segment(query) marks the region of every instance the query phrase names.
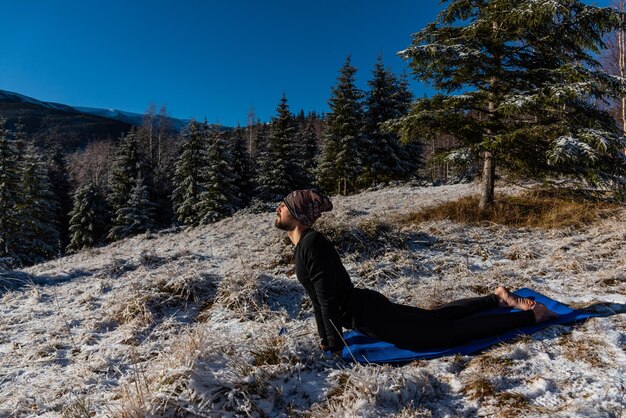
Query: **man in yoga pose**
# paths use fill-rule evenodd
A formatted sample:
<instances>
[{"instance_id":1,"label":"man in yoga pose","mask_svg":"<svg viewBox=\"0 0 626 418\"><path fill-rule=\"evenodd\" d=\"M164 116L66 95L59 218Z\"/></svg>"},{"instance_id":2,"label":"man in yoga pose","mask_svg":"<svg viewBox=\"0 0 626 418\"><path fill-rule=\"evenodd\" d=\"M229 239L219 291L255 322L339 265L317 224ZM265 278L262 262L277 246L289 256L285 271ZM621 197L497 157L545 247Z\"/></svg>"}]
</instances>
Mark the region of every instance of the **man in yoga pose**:
<instances>
[{"instance_id":1,"label":"man in yoga pose","mask_svg":"<svg viewBox=\"0 0 626 418\"><path fill-rule=\"evenodd\" d=\"M392 343L401 348L416 349L458 345L473 339L494 335L510 329L526 326L551 319L558 316L543 305L530 299L519 297L500 285L492 295L455 301L433 310L429 310L393 303L376 291L354 287L333 245L320 233L310 228L323 212L332 210L332 204L329 198L314 189L293 191L277 206L275 226L286 231L295 248L296 275L311 299L322 348L335 352L341 350L343 346L341 335L342 327L358 330L371 337ZM478 312L498 307L511 307L521 310L513 313L475 316Z\"/></svg>"}]
</instances>

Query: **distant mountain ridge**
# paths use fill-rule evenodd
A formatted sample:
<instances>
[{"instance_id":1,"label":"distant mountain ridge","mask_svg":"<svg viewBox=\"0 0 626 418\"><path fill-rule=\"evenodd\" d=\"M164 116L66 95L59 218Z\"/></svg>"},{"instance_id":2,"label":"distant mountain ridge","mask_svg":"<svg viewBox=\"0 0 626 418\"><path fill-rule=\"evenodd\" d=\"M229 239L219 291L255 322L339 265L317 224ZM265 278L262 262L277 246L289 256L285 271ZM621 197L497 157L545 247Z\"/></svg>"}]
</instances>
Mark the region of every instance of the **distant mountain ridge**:
<instances>
[{"instance_id":1,"label":"distant mountain ridge","mask_svg":"<svg viewBox=\"0 0 626 418\"><path fill-rule=\"evenodd\" d=\"M84 107L79 107L77 106L73 108L80 112L116 120L128 123L134 126L142 126L146 114L142 114L113 109L108 109ZM167 118L171 126L176 132L180 132L190 121L190 119L181 119L168 116Z\"/></svg>"},{"instance_id":2,"label":"distant mountain ridge","mask_svg":"<svg viewBox=\"0 0 626 418\"><path fill-rule=\"evenodd\" d=\"M136 113L115 109L96 108L79 106L72 106L58 103L41 101L37 99L17 93L0 89L0 102L21 103L29 103L49 109L72 112L78 112L120 121L135 126L141 126L144 120L145 114ZM190 119L181 119L168 116L168 120L175 131L180 132L190 121Z\"/></svg>"},{"instance_id":3,"label":"distant mountain ridge","mask_svg":"<svg viewBox=\"0 0 626 418\"><path fill-rule=\"evenodd\" d=\"M78 110L70 106L62 104L50 102L46 102L35 99L21 94L0 89L0 102L11 103L29 103L46 108L58 110L62 111L75 112Z\"/></svg>"},{"instance_id":4,"label":"distant mountain ridge","mask_svg":"<svg viewBox=\"0 0 626 418\"><path fill-rule=\"evenodd\" d=\"M116 139L122 136L134 126L130 123L81 112L71 106L63 104L42 101L17 93L0 90L0 118L6 119L6 128L11 131L16 131L19 125L27 136L41 146L48 146L52 144L57 144L68 153L81 148L90 142Z\"/></svg>"},{"instance_id":5,"label":"distant mountain ridge","mask_svg":"<svg viewBox=\"0 0 626 418\"><path fill-rule=\"evenodd\" d=\"M18 123L22 125L26 134L33 138L36 142L53 141L58 143L66 149L71 150L82 147L88 142L109 139L116 139L127 132L133 127L137 127L143 124L145 115L113 109L106 109L83 107L43 101L17 93L0 89L0 118L7 119L7 129L15 130ZM169 124L174 131L179 132L188 124L190 120L168 117Z\"/></svg>"}]
</instances>

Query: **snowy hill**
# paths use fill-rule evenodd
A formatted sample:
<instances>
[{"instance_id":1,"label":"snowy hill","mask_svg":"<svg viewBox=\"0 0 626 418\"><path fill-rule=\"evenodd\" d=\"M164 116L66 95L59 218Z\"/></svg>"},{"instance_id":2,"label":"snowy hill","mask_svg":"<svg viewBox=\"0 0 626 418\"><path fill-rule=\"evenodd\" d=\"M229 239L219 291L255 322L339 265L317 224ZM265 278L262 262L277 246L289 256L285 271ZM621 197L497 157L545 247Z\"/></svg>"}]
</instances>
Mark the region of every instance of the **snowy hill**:
<instances>
[{"instance_id":1,"label":"snowy hill","mask_svg":"<svg viewBox=\"0 0 626 418\"><path fill-rule=\"evenodd\" d=\"M259 214L243 213L209 226L144 235L0 276L0 326L0 416L271 416L619 416L626 409L626 314L592 319L581 325L551 327L535 335L498 346L479 355L450 357L416 362L401 367L357 366L324 357L319 351L311 306L293 274L291 247L273 226L273 211ZM348 240L369 233L368 239L342 246L343 260L356 285L377 289L396 301L428 308L451 299L486 294L499 283L513 288L530 287L576 307L602 302L623 313L626 302L626 210L580 230L540 230L511 228L492 224L472 227L445 221L410 224L397 222L393 216L478 192L475 185L455 185L423 188L402 186L333 199L336 209L321 218L317 228ZM379 223L388 221L391 229L372 235ZM510 188L496 193L517 193Z\"/></svg>"}]
</instances>

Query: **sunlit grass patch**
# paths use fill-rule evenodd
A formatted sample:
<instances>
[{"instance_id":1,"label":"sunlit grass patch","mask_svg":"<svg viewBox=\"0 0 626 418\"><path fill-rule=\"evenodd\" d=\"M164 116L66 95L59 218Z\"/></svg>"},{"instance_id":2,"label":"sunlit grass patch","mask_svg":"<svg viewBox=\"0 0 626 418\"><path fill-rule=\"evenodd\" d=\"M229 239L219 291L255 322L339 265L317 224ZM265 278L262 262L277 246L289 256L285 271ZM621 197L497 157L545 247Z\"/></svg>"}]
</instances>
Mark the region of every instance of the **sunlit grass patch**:
<instances>
[{"instance_id":1,"label":"sunlit grass patch","mask_svg":"<svg viewBox=\"0 0 626 418\"><path fill-rule=\"evenodd\" d=\"M396 412L409 404L413 410L425 411L422 407L433 398L435 392L432 381L432 376L417 367L395 368L388 366L359 365L354 367L336 371L330 374L331 385L326 392L325 401L314 406L312 410L314 416L364 416L377 416L388 415L391 411Z\"/></svg>"},{"instance_id":2,"label":"sunlit grass patch","mask_svg":"<svg viewBox=\"0 0 626 418\"><path fill-rule=\"evenodd\" d=\"M602 353L607 351L608 346L605 342L598 338L587 336L580 338L576 337L571 334L566 334L560 338L559 343L562 349L565 358L572 362L581 362L585 363L589 366L596 368L604 368L611 367L612 363L605 358Z\"/></svg>"},{"instance_id":3,"label":"sunlit grass patch","mask_svg":"<svg viewBox=\"0 0 626 418\"><path fill-rule=\"evenodd\" d=\"M463 372L461 393L468 399L483 404L497 407L497 416L510 417L527 414L536 409L526 395L508 387L509 377L516 375L513 371L513 360L504 355L483 354L472 359Z\"/></svg>"},{"instance_id":4,"label":"sunlit grass patch","mask_svg":"<svg viewBox=\"0 0 626 418\"><path fill-rule=\"evenodd\" d=\"M438 220L449 220L457 222L470 224L493 223L516 227L523 227L548 229L574 227L579 228L611 215L620 209L624 209L623 205L615 203L590 199L572 192L536 190L527 192L517 196L504 195L498 196L492 208L485 210L479 210L479 196L465 197L455 201L447 202L405 215L398 218L401 223L415 223Z\"/></svg>"},{"instance_id":5,"label":"sunlit grass patch","mask_svg":"<svg viewBox=\"0 0 626 418\"><path fill-rule=\"evenodd\" d=\"M398 228L392 224L376 218L370 218L353 223L340 221L330 215L319 220L316 224L316 229L325 235L337 248L340 254L344 255L351 254L357 254L362 258L369 258L394 249L403 249L407 247L407 235L398 230Z\"/></svg>"}]
</instances>

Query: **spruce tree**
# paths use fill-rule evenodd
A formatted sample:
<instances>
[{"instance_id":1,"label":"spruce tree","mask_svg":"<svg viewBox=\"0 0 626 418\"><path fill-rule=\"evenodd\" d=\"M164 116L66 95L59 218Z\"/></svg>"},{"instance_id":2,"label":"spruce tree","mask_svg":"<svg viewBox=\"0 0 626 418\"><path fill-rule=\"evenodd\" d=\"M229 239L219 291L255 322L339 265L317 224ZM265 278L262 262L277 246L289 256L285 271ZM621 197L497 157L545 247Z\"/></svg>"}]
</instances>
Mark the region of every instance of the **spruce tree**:
<instances>
[{"instance_id":1,"label":"spruce tree","mask_svg":"<svg viewBox=\"0 0 626 418\"><path fill-rule=\"evenodd\" d=\"M139 153L142 163L142 175L150 194L150 199L156 206L156 216L155 220L160 227L170 224L173 217L172 203L170 198L173 191L173 179L175 160L175 149L173 128L164 105L157 114L155 105L150 105L145 114L142 125L137 129L136 134L139 146Z\"/></svg>"},{"instance_id":2,"label":"spruce tree","mask_svg":"<svg viewBox=\"0 0 626 418\"><path fill-rule=\"evenodd\" d=\"M626 163L623 156L624 140L611 117L594 103L619 95L624 89L621 79L609 76L601 70L597 58L604 47L603 36L620 25L619 13L607 8L601 8L570 0L535 1L523 0L453 0L434 22L414 35L412 45L400 53L409 61L415 77L433 85L441 94L418 100L409 115L392 125L404 136L416 135L425 137L441 134L450 134L463 143L467 150L454 155L481 154L483 161L483 178L480 208L492 205L496 162L509 173L532 178L576 177L596 186L626 187Z\"/></svg>"},{"instance_id":3,"label":"spruce tree","mask_svg":"<svg viewBox=\"0 0 626 418\"><path fill-rule=\"evenodd\" d=\"M72 211L70 213L70 223L69 227L70 237L70 242L67 249L69 251L78 251L84 248L89 248L104 242L108 229L108 222L105 220L109 217L105 198L98 188L93 182L89 182L76 191L73 198L74 202Z\"/></svg>"},{"instance_id":4,"label":"spruce tree","mask_svg":"<svg viewBox=\"0 0 626 418\"><path fill-rule=\"evenodd\" d=\"M400 141L400 150L399 154L405 168L404 179L410 178L415 175L417 170L420 165L422 158L422 152L423 148L421 142L414 138L410 138L403 141L398 138ZM409 88L408 78L405 72L397 80L396 89L393 98L393 105L396 115L392 121L407 115L409 113L413 99L413 95ZM379 126L384 131L392 132L385 127L388 121Z\"/></svg>"},{"instance_id":5,"label":"spruce tree","mask_svg":"<svg viewBox=\"0 0 626 418\"><path fill-rule=\"evenodd\" d=\"M116 228L125 226L122 219L118 215L119 210L127 207L133 188L136 186L137 180L145 170L144 162L140 153L139 144L134 130L131 130L127 135L123 137L118 146L114 160L108 183L109 191L107 198L113 217L113 221L112 230ZM108 237L112 238L120 235L111 233Z\"/></svg>"},{"instance_id":6,"label":"spruce tree","mask_svg":"<svg viewBox=\"0 0 626 418\"><path fill-rule=\"evenodd\" d=\"M320 157L317 176L319 186L328 192L337 191L346 194L349 189L354 191L357 187L357 178L361 174L363 141L362 130L363 111L362 106L363 93L358 89L355 83L355 76L357 69L351 65L351 59L349 55L344 65L340 70L337 85L332 88L332 93L329 103L331 112L328 116Z\"/></svg>"},{"instance_id":7,"label":"spruce tree","mask_svg":"<svg viewBox=\"0 0 626 418\"><path fill-rule=\"evenodd\" d=\"M205 181L204 170L206 166L207 152L205 138L203 137L200 125L195 121L191 121L184 131L180 155L176 163L175 174L175 182L176 186L173 192L172 198L175 214L178 221L188 225L198 226L201 219L198 206L200 201L200 196L205 190Z\"/></svg>"},{"instance_id":8,"label":"spruce tree","mask_svg":"<svg viewBox=\"0 0 626 418\"><path fill-rule=\"evenodd\" d=\"M199 224L207 224L215 222L224 217L232 214L242 203L237 196L233 179L233 174L232 167L229 163L229 157L226 143L223 137L223 133L216 129L210 129L205 125L204 134L207 145L206 164L203 170L203 180L202 191L199 196L198 208Z\"/></svg>"},{"instance_id":9,"label":"spruce tree","mask_svg":"<svg viewBox=\"0 0 626 418\"><path fill-rule=\"evenodd\" d=\"M250 202L253 196L254 192L253 178L254 176L251 159L247 149L246 139L244 137L244 131L238 127L231 132L229 146L230 165L232 169L234 187L235 187L234 193L237 199L241 202L237 209L247 206Z\"/></svg>"},{"instance_id":10,"label":"spruce tree","mask_svg":"<svg viewBox=\"0 0 626 418\"><path fill-rule=\"evenodd\" d=\"M298 139L297 154L295 157L295 161L300 170L297 171L297 181L296 188L301 189L313 187L315 180L316 161L318 152L317 136L315 132L314 121L313 117L309 116L299 124L297 137Z\"/></svg>"},{"instance_id":11,"label":"spruce tree","mask_svg":"<svg viewBox=\"0 0 626 418\"><path fill-rule=\"evenodd\" d=\"M114 225L109 234L109 239L116 240L133 236L142 233L151 231L154 227L155 205L151 202L148 189L142 176L140 174L136 179L130 194L128 204L116 210Z\"/></svg>"},{"instance_id":12,"label":"spruce tree","mask_svg":"<svg viewBox=\"0 0 626 418\"><path fill-rule=\"evenodd\" d=\"M20 229L18 234L17 255L22 265L29 265L41 262L60 254L60 246L58 224L58 201L50 182L47 165L32 142L27 144L25 149L23 170L20 177L20 191L22 199L17 209L20 222Z\"/></svg>"},{"instance_id":13,"label":"spruce tree","mask_svg":"<svg viewBox=\"0 0 626 418\"><path fill-rule=\"evenodd\" d=\"M52 143L48 142L45 148L50 150L47 159L47 163L52 189L58 200L58 211L56 217L58 220L60 247L62 251L70 244L70 234L69 227L70 217L69 213L73 210L73 199L71 195L71 187L69 183L69 177L66 158L60 146L56 143Z\"/></svg>"},{"instance_id":14,"label":"spruce tree","mask_svg":"<svg viewBox=\"0 0 626 418\"><path fill-rule=\"evenodd\" d=\"M368 83L369 89L366 94L365 103L366 108L364 130L365 141L364 158L364 166L360 181L365 187L377 183L405 178L410 170L403 148L399 142L396 134L382 129L382 124L387 121L399 118L406 115L406 91L392 71L384 67L381 56L380 55L373 71L372 79ZM410 94L407 100L411 100Z\"/></svg>"},{"instance_id":15,"label":"spruce tree","mask_svg":"<svg viewBox=\"0 0 626 418\"><path fill-rule=\"evenodd\" d=\"M5 128L6 120L0 117L0 268L5 268L10 267L16 262L15 257L15 253L16 237L19 230L19 223L16 208L19 201L19 173L14 145L8 136L8 133Z\"/></svg>"},{"instance_id":16,"label":"spruce tree","mask_svg":"<svg viewBox=\"0 0 626 418\"><path fill-rule=\"evenodd\" d=\"M296 143L295 138L296 132L293 120L293 116L289 110L286 96L283 95L277 108L277 115L271 121L271 132L265 148L261 153L257 175L257 191L263 200L279 200L295 188L297 184L298 169L295 162Z\"/></svg>"}]
</instances>

